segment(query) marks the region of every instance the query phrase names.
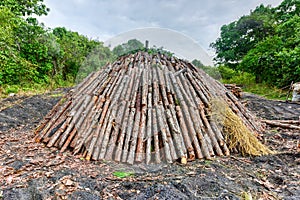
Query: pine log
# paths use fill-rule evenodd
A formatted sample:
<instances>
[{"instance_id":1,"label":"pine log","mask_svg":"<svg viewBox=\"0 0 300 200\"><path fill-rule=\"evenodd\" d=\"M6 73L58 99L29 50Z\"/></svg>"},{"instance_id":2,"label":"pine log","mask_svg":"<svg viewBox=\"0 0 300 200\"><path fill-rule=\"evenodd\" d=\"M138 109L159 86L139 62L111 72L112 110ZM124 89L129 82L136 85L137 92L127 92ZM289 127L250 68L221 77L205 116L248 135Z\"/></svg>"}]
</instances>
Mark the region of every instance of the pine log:
<instances>
[{"instance_id":1,"label":"pine log","mask_svg":"<svg viewBox=\"0 0 300 200\"><path fill-rule=\"evenodd\" d=\"M115 159L116 161L120 161L121 159L122 150L124 142L125 135L127 128L127 124L132 122L128 121L130 112L130 108L129 106L130 102L128 102L133 88L133 84L135 79L134 78L134 74L131 74L131 78L130 81L129 86L126 91L125 94L125 96L121 96L121 98L122 100L123 98L126 103L123 123L122 124L120 136L117 143L118 143L116 150Z\"/></svg>"},{"instance_id":2,"label":"pine log","mask_svg":"<svg viewBox=\"0 0 300 200\"><path fill-rule=\"evenodd\" d=\"M140 126L141 112L137 110L134 121L132 134L130 139L129 150L127 159L127 163L132 164L134 163L135 154L136 150L136 146L137 142L138 132L140 128Z\"/></svg>"},{"instance_id":3,"label":"pine log","mask_svg":"<svg viewBox=\"0 0 300 200\"><path fill-rule=\"evenodd\" d=\"M188 99L192 99L190 95L187 93L187 89L184 84L185 83L182 83L180 78L178 76L177 78L177 82L182 94L183 95L179 95L179 99L181 104L182 104L182 107L186 107L183 109L186 110L185 114L190 116L191 121L192 119L193 124L193 128L198 138L202 152L205 157L205 158L210 159L210 155L214 154L212 153L214 152L210 150L213 149L208 145L211 144L207 142L205 138L201 129L199 117L197 120L197 114L195 113L196 107L194 103ZM186 104L187 102L187 106Z\"/></svg>"},{"instance_id":4,"label":"pine log","mask_svg":"<svg viewBox=\"0 0 300 200\"><path fill-rule=\"evenodd\" d=\"M150 164L152 156L151 147L152 147L151 143L153 134L152 129L152 100L151 89L149 89L148 100L147 117L146 134L147 132L146 139L146 150L145 154L146 160L146 164Z\"/></svg>"},{"instance_id":5,"label":"pine log","mask_svg":"<svg viewBox=\"0 0 300 200\"><path fill-rule=\"evenodd\" d=\"M35 141L38 142L39 142L46 137L48 137L49 134L51 130L56 127L59 123L56 123L56 122L58 119L60 123L64 120L63 118L59 120L64 113L64 111L73 103L70 101L68 101L68 103L64 105L57 110L56 108L49 112L53 112L56 114L50 114L50 116L53 116L50 121L47 122L47 125L41 125L44 127L39 130L41 130L40 133L35 136Z\"/></svg>"},{"instance_id":6,"label":"pine log","mask_svg":"<svg viewBox=\"0 0 300 200\"><path fill-rule=\"evenodd\" d=\"M100 154L102 142L103 140L106 128L109 122L109 118L111 114L111 110L108 109L108 106L105 112L105 115L101 116L100 121L99 120L98 125L95 131L96 131L97 136L95 137L96 143L95 148L94 146L93 154L91 154L92 159L94 160L98 160ZM107 103L107 105L109 104L109 100ZM105 106L104 107L105 109Z\"/></svg>"},{"instance_id":7,"label":"pine log","mask_svg":"<svg viewBox=\"0 0 300 200\"><path fill-rule=\"evenodd\" d=\"M156 163L160 163L161 162L160 151L159 144L158 129L158 125L157 121L158 117L156 113L156 107L153 107L152 112L152 117L153 121L152 125L153 129L154 143L154 147L155 161Z\"/></svg>"},{"instance_id":8,"label":"pine log","mask_svg":"<svg viewBox=\"0 0 300 200\"><path fill-rule=\"evenodd\" d=\"M161 111L161 106L157 106L156 109L157 118L158 126L158 131L161 135L162 139L162 147L164 151L163 151L165 156L166 162L171 163L172 163L172 159L171 155L170 148L166 132L166 128L163 122L162 118L164 117Z\"/></svg>"},{"instance_id":9,"label":"pine log","mask_svg":"<svg viewBox=\"0 0 300 200\"><path fill-rule=\"evenodd\" d=\"M170 79L172 82L173 87L175 91L176 95L178 99L175 100L178 102L175 102L181 106L179 107L183 110L180 113L183 117L189 133L191 134L192 143L193 143L195 148L197 157L199 158L205 157L210 157L207 151L207 149L205 145L203 145L200 147L195 130L195 129L192 123L191 123L192 121L189 113L188 108L185 103L181 92L183 91L181 90L180 90L177 81L176 83L176 79L173 74L170 73ZM186 114L183 115L181 114L182 112ZM203 140L199 142L204 142ZM202 146L202 150L201 148Z\"/></svg>"},{"instance_id":10,"label":"pine log","mask_svg":"<svg viewBox=\"0 0 300 200\"><path fill-rule=\"evenodd\" d=\"M107 151L107 147L109 140L109 138L111 134L113 127L114 126L115 126L116 113L117 109L112 109L109 118L107 126L105 130L101 146L100 153L98 157L99 160L103 160L106 152ZM115 106L114 104L113 106Z\"/></svg>"},{"instance_id":11,"label":"pine log","mask_svg":"<svg viewBox=\"0 0 300 200\"><path fill-rule=\"evenodd\" d=\"M270 120L263 120L261 121L269 125L283 128L294 129L300 130L300 126L295 125L291 124L284 123Z\"/></svg>"},{"instance_id":12,"label":"pine log","mask_svg":"<svg viewBox=\"0 0 300 200\"><path fill-rule=\"evenodd\" d=\"M139 126L139 130L138 134L136 152L136 162L142 162L144 155L144 141L146 125L147 111L147 104L148 86L148 70L146 69L144 69L142 77L143 78L142 82L141 103L141 118Z\"/></svg>"},{"instance_id":13,"label":"pine log","mask_svg":"<svg viewBox=\"0 0 300 200\"><path fill-rule=\"evenodd\" d=\"M285 124L300 125L300 120L267 120L269 121L281 123ZM262 122L265 122L265 120L262 120Z\"/></svg>"},{"instance_id":14,"label":"pine log","mask_svg":"<svg viewBox=\"0 0 300 200\"><path fill-rule=\"evenodd\" d=\"M127 162L127 157L129 150L129 142L131 141L131 137L134 124L135 124L134 122L134 118L136 111L136 109L135 108L131 108L129 117L128 124L125 137L124 145L123 147L122 162Z\"/></svg>"}]
</instances>

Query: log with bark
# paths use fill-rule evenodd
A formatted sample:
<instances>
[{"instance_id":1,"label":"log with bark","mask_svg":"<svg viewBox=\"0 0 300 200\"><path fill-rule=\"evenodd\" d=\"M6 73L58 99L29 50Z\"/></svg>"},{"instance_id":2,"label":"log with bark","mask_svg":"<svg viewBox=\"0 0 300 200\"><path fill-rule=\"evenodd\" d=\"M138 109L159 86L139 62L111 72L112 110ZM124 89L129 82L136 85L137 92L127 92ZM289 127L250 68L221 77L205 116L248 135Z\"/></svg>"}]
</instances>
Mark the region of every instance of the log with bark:
<instances>
[{"instance_id":1,"label":"log with bark","mask_svg":"<svg viewBox=\"0 0 300 200\"><path fill-rule=\"evenodd\" d=\"M136 162L155 163L180 161L184 163L196 159L210 159L215 156L221 156L230 154L226 133L226 127L222 126L222 121L215 121L213 103L217 99L225 103L224 107L229 107L238 118L253 135L262 131L262 127L258 119L243 106L239 100L226 89L224 85L210 77L203 71L195 67L189 62L173 57L168 57L162 54L151 55L145 52L137 52L137 53L121 57L115 62L106 66L100 70L91 74L64 97L48 114L36 130L36 142L46 142L48 147L56 146L62 151L70 150L75 154L82 154L88 160L113 160L119 162L126 162L132 164Z\"/></svg>"},{"instance_id":2,"label":"log with bark","mask_svg":"<svg viewBox=\"0 0 300 200\"><path fill-rule=\"evenodd\" d=\"M224 84L224 86L234 94L237 98L241 98L242 96L242 88L240 87L235 84Z\"/></svg>"},{"instance_id":3,"label":"log with bark","mask_svg":"<svg viewBox=\"0 0 300 200\"><path fill-rule=\"evenodd\" d=\"M300 121L296 120L263 120L261 121L271 126L279 127L284 128L300 130Z\"/></svg>"}]
</instances>

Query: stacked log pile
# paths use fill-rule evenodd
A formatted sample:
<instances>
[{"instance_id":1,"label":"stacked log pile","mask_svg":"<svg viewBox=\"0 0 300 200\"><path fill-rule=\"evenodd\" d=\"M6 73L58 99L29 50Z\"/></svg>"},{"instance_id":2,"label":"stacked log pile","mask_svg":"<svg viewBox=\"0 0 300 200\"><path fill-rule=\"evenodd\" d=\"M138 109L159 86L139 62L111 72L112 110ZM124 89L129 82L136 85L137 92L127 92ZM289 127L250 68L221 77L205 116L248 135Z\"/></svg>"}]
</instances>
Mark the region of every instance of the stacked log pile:
<instances>
[{"instance_id":1,"label":"stacked log pile","mask_svg":"<svg viewBox=\"0 0 300 200\"><path fill-rule=\"evenodd\" d=\"M209 159L214 156L229 155L231 150L227 144L223 129L219 122L213 120L212 105L213 100L220 99L235 113L252 134L261 132L261 126L259 122L238 100L235 96L220 83L209 76L204 72L188 62L172 57L167 57L161 54L151 55L145 52L139 52L121 58L117 61L91 74L59 102L45 118L36 130L36 142L46 142L48 147L56 146L63 152L69 149L75 154L81 153L87 160L113 160L132 164L136 162L155 163L166 162L170 163L179 159L183 162L190 160L205 158Z\"/></svg>"},{"instance_id":2,"label":"stacked log pile","mask_svg":"<svg viewBox=\"0 0 300 200\"><path fill-rule=\"evenodd\" d=\"M241 98L242 96L242 91L241 87L240 87L235 84L224 84L224 86L234 94L237 98Z\"/></svg>"}]
</instances>

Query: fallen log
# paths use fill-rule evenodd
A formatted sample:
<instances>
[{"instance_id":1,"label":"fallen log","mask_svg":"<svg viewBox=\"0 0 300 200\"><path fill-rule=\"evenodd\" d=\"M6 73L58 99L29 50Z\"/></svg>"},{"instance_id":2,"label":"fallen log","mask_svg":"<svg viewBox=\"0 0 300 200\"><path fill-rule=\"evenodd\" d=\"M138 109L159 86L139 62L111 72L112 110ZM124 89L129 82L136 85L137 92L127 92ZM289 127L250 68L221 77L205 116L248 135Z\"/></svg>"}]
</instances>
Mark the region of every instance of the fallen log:
<instances>
[{"instance_id":1,"label":"fallen log","mask_svg":"<svg viewBox=\"0 0 300 200\"><path fill-rule=\"evenodd\" d=\"M263 120L261 121L269 125L283 128L294 129L300 130L300 126L295 125L291 124L291 122L296 122L294 121L287 121L290 122L290 123L287 123L283 121L279 122L281 121L265 120Z\"/></svg>"},{"instance_id":2,"label":"fallen log","mask_svg":"<svg viewBox=\"0 0 300 200\"><path fill-rule=\"evenodd\" d=\"M300 125L300 120L268 120L267 121L271 121L280 123L287 124ZM266 120L262 120L262 122L265 122Z\"/></svg>"}]
</instances>

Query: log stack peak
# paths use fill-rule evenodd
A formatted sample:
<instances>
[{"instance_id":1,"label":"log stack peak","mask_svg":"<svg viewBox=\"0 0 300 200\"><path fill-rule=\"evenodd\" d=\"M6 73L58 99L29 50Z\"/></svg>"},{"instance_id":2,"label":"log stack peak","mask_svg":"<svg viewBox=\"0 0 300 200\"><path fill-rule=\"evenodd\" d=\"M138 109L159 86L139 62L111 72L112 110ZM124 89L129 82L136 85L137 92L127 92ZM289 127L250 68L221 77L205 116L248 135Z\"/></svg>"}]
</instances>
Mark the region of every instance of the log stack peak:
<instances>
[{"instance_id":1,"label":"log stack peak","mask_svg":"<svg viewBox=\"0 0 300 200\"><path fill-rule=\"evenodd\" d=\"M63 152L68 149L75 154L80 154L89 160L112 160L132 164L137 162L154 163L166 162L170 163L179 160L184 161L204 158L209 159L215 156L229 155L231 151L239 151L243 143L236 141L231 146L227 131L229 130L224 123L226 116L220 117L227 107L251 134L251 138L262 130L259 121L241 104L237 98L220 83L209 76L204 72L186 61L160 54L152 55L145 52L136 53L121 57L113 63L106 66L99 71L92 73L66 95L47 115L36 130L36 142L46 142L48 147L56 146Z\"/></svg>"}]
</instances>

